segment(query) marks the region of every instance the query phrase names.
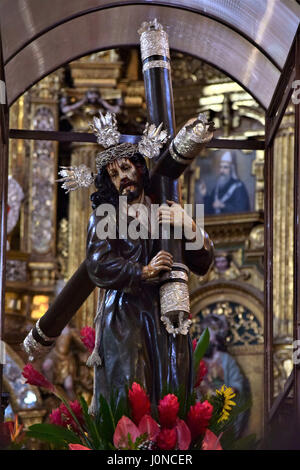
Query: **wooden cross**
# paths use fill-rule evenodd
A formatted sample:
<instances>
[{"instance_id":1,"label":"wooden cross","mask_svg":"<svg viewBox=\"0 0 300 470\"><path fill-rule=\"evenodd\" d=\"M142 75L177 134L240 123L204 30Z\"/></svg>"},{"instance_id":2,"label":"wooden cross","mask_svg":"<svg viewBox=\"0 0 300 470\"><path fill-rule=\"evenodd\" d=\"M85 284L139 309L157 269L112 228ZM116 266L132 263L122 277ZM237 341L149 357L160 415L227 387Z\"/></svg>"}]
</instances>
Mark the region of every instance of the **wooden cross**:
<instances>
[{"instance_id":1,"label":"wooden cross","mask_svg":"<svg viewBox=\"0 0 300 470\"><path fill-rule=\"evenodd\" d=\"M161 122L164 128L168 130L171 140L175 133L175 119L171 79L169 46L167 34L155 20L149 23L144 23L139 31L141 38L141 50L145 87L146 100L148 112L148 121L158 126ZM88 276L85 260L70 279L39 322L41 329L47 337L54 337L58 336L96 286ZM180 153L176 147L176 137L156 162L151 172L151 178L152 192L158 196L158 203L164 203L168 200L180 202L178 178L195 156L200 152L202 145L191 141L187 152ZM172 253L174 261L177 265L177 270L184 269L182 258L182 240L169 239L161 239L161 248ZM40 336L34 327L33 334L34 339L44 346L49 345Z\"/></svg>"}]
</instances>

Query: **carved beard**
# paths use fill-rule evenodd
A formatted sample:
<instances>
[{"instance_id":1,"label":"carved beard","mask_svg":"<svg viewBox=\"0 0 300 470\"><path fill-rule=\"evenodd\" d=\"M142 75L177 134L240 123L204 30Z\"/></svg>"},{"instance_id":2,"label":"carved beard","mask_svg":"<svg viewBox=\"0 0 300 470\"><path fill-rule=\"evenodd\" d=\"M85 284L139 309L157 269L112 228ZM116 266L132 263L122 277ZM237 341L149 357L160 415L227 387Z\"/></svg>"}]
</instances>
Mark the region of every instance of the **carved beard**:
<instances>
[{"instance_id":1,"label":"carved beard","mask_svg":"<svg viewBox=\"0 0 300 470\"><path fill-rule=\"evenodd\" d=\"M124 196L123 191L127 186L133 186L136 188L125 194L125 195L127 198L127 202L129 203L133 201L138 198L141 194L143 189L141 182L137 182L129 181L120 185L119 194L120 196Z\"/></svg>"}]
</instances>

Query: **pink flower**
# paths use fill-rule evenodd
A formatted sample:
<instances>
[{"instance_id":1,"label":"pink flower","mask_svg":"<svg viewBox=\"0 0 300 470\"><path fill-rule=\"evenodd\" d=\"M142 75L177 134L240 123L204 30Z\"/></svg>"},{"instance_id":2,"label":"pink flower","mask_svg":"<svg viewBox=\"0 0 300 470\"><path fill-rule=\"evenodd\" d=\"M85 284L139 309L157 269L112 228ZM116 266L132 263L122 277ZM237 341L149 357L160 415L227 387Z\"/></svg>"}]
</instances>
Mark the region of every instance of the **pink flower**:
<instances>
[{"instance_id":1,"label":"pink flower","mask_svg":"<svg viewBox=\"0 0 300 470\"><path fill-rule=\"evenodd\" d=\"M113 438L114 445L117 449L128 448L129 446L128 434L130 435L130 439L134 444L138 436L145 434L147 434L147 440L155 441L157 436L160 431L159 425L157 423L152 417L148 415L144 415L140 422L138 428L128 417L124 416L122 417L117 424Z\"/></svg>"},{"instance_id":2,"label":"pink flower","mask_svg":"<svg viewBox=\"0 0 300 470\"><path fill-rule=\"evenodd\" d=\"M162 427L170 428L174 428L177 418L179 409L179 405L178 398L172 394L167 394L163 399L159 401L158 409L159 413L159 417Z\"/></svg>"},{"instance_id":3,"label":"pink flower","mask_svg":"<svg viewBox=\"0 0 300 470\"><path fill-rule=\"evenodd\" d=\"M78 444L69 444L69 449L72 450L91 450L91 449L82 445Z\"/></svg>"},{"instance_id":4,"label":"pink flower","mask_svg":"<svg viewBox=\"0 0 300 470\"><path fill-rule=\"evenodd\" d=\"M156 442L157 445L159 449L164 450L171 450L175 449L177 442L177 434L176 429L175 427L171 429L165 428L161 429L161 430L157 437Z\"/></svg>"},{"instance_id":5,"label":"pink flower","mask_svg":"<svg viewBox=\"0 0 300 470\"><path fill-rule=\"evenodd\" d=\"M144 415L137 427L128 417L124 416L120 419L116 427L113 439L114 445L117 449L125 449L130 447L129 442L128 435L130 435L130 440L134 443L139 436L146 434L147 436L146 440L155 442L160 449L165 450L170 450L176 448L182 450L186 450L189 448L191 440L191 434L189 429L185 422L177 418L176 424L172 429L164 428L160 429L158 424L150 415Z\"/></svg>"},{"instance_id":6,"label":"pink flower","mask_svg":"<svg viewBox=\"0 0 300 470\"><path fill-rule=\"evenodd\" d=\"M141 434L145 434L145 432L148 436L148 440L153 441L155 441L157 436L160 432L160 428L158 424L152 417L148 415L144 415L144 416L141 420L138 427L139 431Z\"/></svg>"},{"instance_id":7,"label":"pink flower","mask_svg":"<svg viewBox=\"0 0 300 470\"><path fill-rule=\"evenodd\" d=\"M197 339L195 339L197 338L193 339L192 343L193 351L194 352L196 348L197 344Z\"/></svg>"},{"instance_id":8,"label":"pink flower","mask_svg":"<svg viewBox=\"0 0 300 470\"><path fill-rule=\"evenodd\" d=\"M80 334L81 340L90 353L92 353L93 350L95 345L95 329L87 326L81 329Z\"/></svg>"},{"instance_id":9,"label":"pink flower","mask_svg":"<svg viewBox=\"0 0 300 470\"><path fill-rule=\"evenodd\" d=\"M35 369L34 368L31 364L27 364L23 369L22 374L26 380L26 383L36 386L45 388L54 393L55 389L55 388L53 384L48 381L42 374Z\"/></svg>"},{"instance_id":10,"label":"pink flower","mask_svg":"<svg viewBox=\"0 0 300 470\"><path fill-rule=\"evenodd\" d=\"M213 407L207 400L202 403L198 402L193 406L191 406L188 414L187 423L191 432L192 438L194 439L201 435L205 433L211 419L213 410Z\"/></svg>"},{"instance_id":11,"label":"pink flower","mask_svg":"<svg viewBox=\"0 0 300 470\"><path fill-rule=\"evenodd\" d=\"M129 400L132 413L133 421L138 425L140 421L144 415L150 415L151 406L150 401L146 393L142 387L138 384L135 381L129 391Z\"/></svg>"},{"instance_id":12,"label":"pink flower","mask_svg":"<svg viewBox=\"0 0 300 470\"><path fill-rule=\"evenodd\" d=\"M176 423L177 441L177 448L181 450L188 450L191 442L191 434L186 422L178 418Z\"/></svg>"},{"instance_id":13,"label":"pink flower","mask_svg":"<svg viewBox=\"0 0 300 470\"><path fill-rule=\"evenodd\" d=\"M222 433L217 437L213 432L208 429L207 429L204 436L202 444L202 450L223 450L221 445L220 444L220 439L223 433Z\"/></svg>"},{"instance_id":14,"label":"pink flower","mask_svg":"<svg viewBox=\"0 0 300 470\"><path fill-rule=\"evenodd\" d=\"M198 373L195 382L194 387L198 387L207 373L208 371L204 360L201 360L199 366Z\"/></svg>"},{"instance_id":15,"label":"pink flower","mask_svg":"<svg viewBox=\"0 0 300 470\"><path fill-rule=\"evenodd\" d=\"M127 417L123 416L118 422L114 433L113 440L114 445L117 449L128 448L129 446L128 433L133 443L134 443L137 438L141 434L137 426Z\"/></svg>"}]
</instances>

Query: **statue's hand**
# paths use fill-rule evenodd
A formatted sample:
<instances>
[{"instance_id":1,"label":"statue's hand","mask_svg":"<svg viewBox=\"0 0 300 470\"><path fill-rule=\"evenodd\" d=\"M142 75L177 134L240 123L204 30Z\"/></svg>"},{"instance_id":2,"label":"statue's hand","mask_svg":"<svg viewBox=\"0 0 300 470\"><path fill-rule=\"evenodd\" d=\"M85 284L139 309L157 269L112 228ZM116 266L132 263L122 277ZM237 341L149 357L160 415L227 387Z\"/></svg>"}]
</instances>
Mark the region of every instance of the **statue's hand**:
<instances>
[{"instance_id":1,"label":"statue's hand","mask_svg":"<svg viewBox=\"0 0 300 470\"><path fill-rule=\"evenodd\" d=\"M159 224L169 224L174 227L181 227L183 228L185 224L190 227L194 231L196 231L196 225L194 221L186 211L182 208L180 204L176 203L177 202L167 200L168 206L164 204L159 207L157 216Z\"/></svg>"},{"instance_id":2,"label":"statue's hand","mask_svg":"<svg viewBox=\"0 0 300 470\"><path fill-rule=\"evenodd\" d=\"M158 276L161 271L171 271L173 263L173 256L169 253L165 251L161 250L152 259L148 265L143 267L142 276L144 280L148 279L152 279Z\"/></svg>"},{"instance_id":3,"label":"statue's hand","mask_svg":"<svg viewBox=\"0 0 300 470\"><path fill-rule=\"evenodd\" d=\"M157 219L159 224L169 225L175 227L180 227L182 231L182 235L188 240L193 241L197 236L197 232L200 230L198 234L199 237L203 236L203 230L197 226L195 222L189 214L182 208L180 204L176 203L177 202L167 200L168 206L164 203L158 210Z\"/></svg>"}]
</instances>

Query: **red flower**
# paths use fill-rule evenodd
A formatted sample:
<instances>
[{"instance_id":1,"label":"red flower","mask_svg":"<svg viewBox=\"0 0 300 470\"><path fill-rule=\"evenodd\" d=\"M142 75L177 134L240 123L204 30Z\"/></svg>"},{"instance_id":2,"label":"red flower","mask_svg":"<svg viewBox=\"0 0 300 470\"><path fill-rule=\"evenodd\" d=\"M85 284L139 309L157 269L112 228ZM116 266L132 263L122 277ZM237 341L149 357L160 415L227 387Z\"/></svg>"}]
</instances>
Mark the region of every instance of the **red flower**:
<instances>
[{"instance_id":1,"label":"red flower","mask_svg":"<svg viewBox=\"0 0 300 470\"><path fill-rule=\"evenodd\" d=\"M69 449L72 450L91 450L91 449L85 446L78 444L69 444Z\"/></svg>"},{"instance_id":2,"label":"red flower","mask_svg":"<svg viewBox=\"0 0 300 470\"><path fill-rule=\"evenodd\" d=\"M172 394L168 394L160 401L158 407L160 422L163 427L170 428L174 428L177 418L179 409L179 405L178 398Z\"/></svg>"},{"instance_id":3,"label":"red flower","mask_svg":"<svg viewBox=\"0 0 300 470\"><path fill-rule=\"evenodd\" d=\"M50 422L50 423L55 425L60 426L67 427L67 423L63 417L61 410L58 408L55 409L54 408L49 416Z\"/></svg>"},{"instance_id":4,"label":"red flower","mask_svg":"<svg viewBox=\"0 0 300 470\"><path fill-rule=\"evenodd\" d=\"M197 338L193 339L192 343L193 351L194 352L196 348L197 344L197 339L195 339Z\"/></svg>"},{"instance_id":5,"label":"red flower","mask_svg":"<svg viewBox=\"0 0 300 470\"><path fill-rule=\"evenodd\" d=\"M198 387L207 373L208 371L204 360L201 360L199 366L197 377L195 382L194 387Z\"/></svg>"},{"instance_id":6,"label":"red flower","mask_svg":"<svg viewBox=\"0 0 300 470\"><path fill-rule=\"evenodd\" d=\"M129 400L131 408L132 413L133 421L138 425L141 419L145 415L150 415L151 406L150 401L146 393L142 387L138 384L135 381L129 391Z\"/></svg>"},{"instance_id":7,"label":"red flower","mask_svg":"<svg viewBox=\"0 0 300 470\"><path fill-rule=\"evenodd\" d=\"M70 425L72 429L76 432L78 432L79 431L78 426L71 413L67 407L62 403L59 408L59 410L63 416L62 415L62 420L68 425ZM81 426L84 424L84 420L82 410L80 403L76 400L74 402L70 402L69 405L71 409L78 421ZM65 424L62 425L65 426Z\"/></svg>"},{"instance_id":8,"label":"red flower","mask_svg":"<svg viewBox=\"0 0 300 470\"><path fill-rule=\"evenodd\" d=\"M76 433L79 431L78 426L71 413L66 406L62 403L59 408L53 409L49 417L50 423L59 426L66 427L70 426ZM83 414L81 406L79 402L76 399L74 402L70 402L69 405L71 409L81 426L83 426L84 422Z\"/></svg>"},{"instance_id":9,"label":"red flower","mask_svg":"<svg viewBox=\"0 0 300 470\"><path fill-rule=\"evenodd\" d=\"M87 327L82 328L80 332L80 336L83 343L90 353L93 351L95 344L95 329L87 326Z\"/></svg>"},{"instance_id":10,"label":"red flower","mask_svg":"<svg viewBox=\"0 0 300 470\"><path fill-rule=\"evenodd\" d=\"M83 412L80 404L78 400L76 400L74 401L69 403L70 407L80 424L83 424L84 422Z\"/></svg>"},{"instance_id":11,"label":"red flower","mask_svg":"<svg viewBox=\"0 0 300 470\"><path fill-rule=\"evenodd\" d=\"M207 400L202 403L198 402L193 406L191 406L188 414L187 423L190 429L193 440L205 432L211 418L213 410L213 407Z\"/></svg>"},{"instance_id":12,"label":"red flower","mask_svg":"<svg viewBox=\"0 0 300 470\"><path fill-rule=\"evenodd\" d=\"M27 364L23 369L22 374L26 380L26 383L36 386L45 388L52 392L54 392L55 388L53 384L48 381L42 374L35 369L34 368L31 364Z\"/></svg>"},{"instance_id":13,"label":"red flower","mask_svg":"<svg viewBox=\"0 0 300 470\"><path fill-rule=\"evenodd\" d=\"M177 434L176 429L175 427L171 429L165 428L161 429L161 430L157 437L156 442L157 445L159 449L164 450L172 450L176 447L177 439Z\"/></svg>"},{"instance_id":14,"label":"red flower","mask_svg":"<svg viewBox=\"0 0 300 470\"><path fill-rule=\"evenodd\" d=\"M0 423L0 449L3 449L7 447L12 443L20 443L25 436L25 434L23 431L24 424L20 425L19 426L18 417L16 414L14 421L7 421L3 423Z\"/></svg>"},{"instance_id":15,"label":"red flower","mask_svg":"<svg viewBox=\"0 0 300 470\"><path fill-rule=\"evenodd\" d=\"M25 436L25 434L23 431L24 426L23 424L19 425L18 416L17 414L14 419L14 421L8 421L5 423L8 427L10 434L10 436L11 442L15 442L17 443L21 441Z\"/></svg>"}]
</instances>

